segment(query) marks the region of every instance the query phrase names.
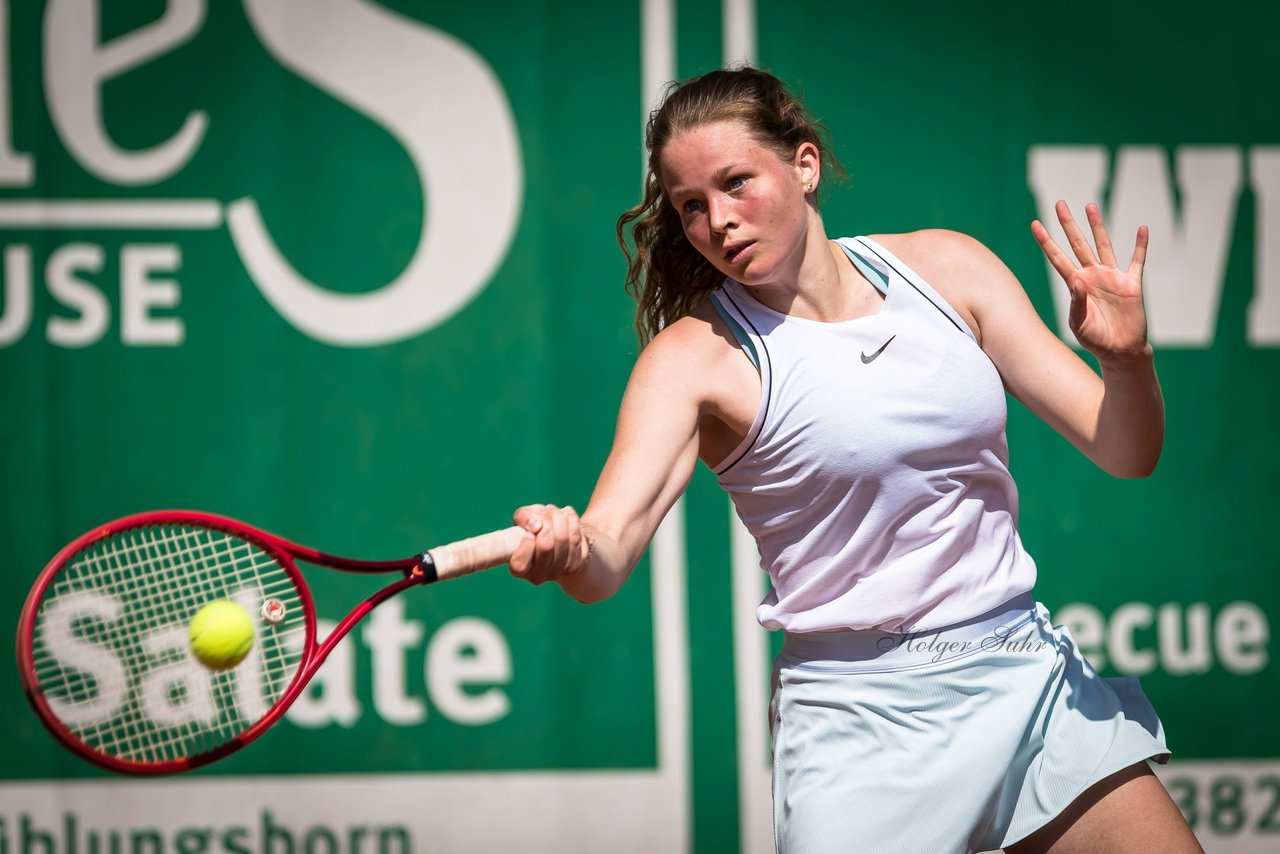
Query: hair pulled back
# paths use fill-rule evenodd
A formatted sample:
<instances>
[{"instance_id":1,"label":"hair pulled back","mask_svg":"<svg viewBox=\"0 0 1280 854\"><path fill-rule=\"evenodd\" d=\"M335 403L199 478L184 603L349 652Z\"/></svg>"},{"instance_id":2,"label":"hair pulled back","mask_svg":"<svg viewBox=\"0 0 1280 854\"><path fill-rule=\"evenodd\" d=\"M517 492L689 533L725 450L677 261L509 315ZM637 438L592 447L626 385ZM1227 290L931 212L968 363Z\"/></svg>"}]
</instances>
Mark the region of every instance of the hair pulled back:
<instances>
[{"instance_id":1,"label":"hair pulled back","mask_svg":"<svg viewBox=\"0 0 1280 854\"><path fill-rule=\"evenodd\" d=\"M666 325L689 313L722 283L724 276L688 242L678 213L668 198L661 176L661 157L668 143L679 134L705 124L723 121L738 121L757 143L774 151L782 159L791 160L799 146L807 142L818 147L824 173L844 174L825 141L825 130L774 75L748 66L729 70L716 70L681 83L671 83L661 106L652 112L646 126L647 171L642 202L622 214L617 221L617 237L628 262L627 291L637 302L636 327L643 345ZM628 225L634 244L634 255L625 238Z\"/></svg>"}]
</instances>

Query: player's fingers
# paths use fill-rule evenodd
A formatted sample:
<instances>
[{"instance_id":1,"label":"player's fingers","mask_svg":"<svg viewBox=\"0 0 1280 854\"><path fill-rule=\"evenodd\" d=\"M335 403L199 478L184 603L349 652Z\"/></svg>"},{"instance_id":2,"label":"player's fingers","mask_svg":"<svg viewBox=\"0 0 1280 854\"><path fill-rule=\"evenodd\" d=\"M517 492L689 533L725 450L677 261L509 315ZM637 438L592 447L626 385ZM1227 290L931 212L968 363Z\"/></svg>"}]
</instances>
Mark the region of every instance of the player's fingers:
<instances>
[{"instance_id":1,"label":"player's fingers","mask_svg":"<svg viewBox=\"0 0 1280 854\"><path fill-rule=\"evenodd\" d=\"M576 572L581 568L585 555L580 517L572 506L566 506L564 510L566 521L568 525L568 536L569 572Z\"/></svg>"},{"instance_id":2,"label":"player's fingers","mask_svg":"<svg viewBox=\"0 0 1280 854\"><path fill-rule=\"evenodd\" d=\"M572 507L561 508L553 504L534 504L518 508L513 517L517 525L529 532L514 552L509 565L513 573L537 585L577 570L581 565L582 535L579 517Z\"/></svg>"},{"instance_id":3,"label":"player's fingers","mask_svg":"<svg viewBox=\"0 0 1280 854\"><path fill-rule=\"evenodd\" d=\"M508 563L509 570L512 575L521 578L527 578L531 569L535 546L535 537L531 534L526 534L519 542Z\"/></svg>"},{"instance_id":4,"label":"player's fingers","mask_svg":"<svg viewBox=\"0 0 1280 854\"><path fill-rule=\"evenodd\" d=\"M544 505L539 518L539 526L535 536L535 551L533 559L533 571L540 576L545 575L548 565L552 562L554 551L554 530L551 521L559 509L553 504Z\"/></svg>"},{"instance_id":5,"label":"player's fingers","mask_svg":"<svg viewBox=\"0 0 1280 854\"><path fill-rule=\"evenodd\" d=\"M529 576L533 572L536 556L537 534L543 527L543 516L546 506L538 503L519 507L512 516L516 525L523 528L528 532L520 541L508 562L508 566L512 575L530 580L534 580Z\"/></svg>"},{"instance_id":6,"label":"player's fingers","mask_svg":"<svg viewBox=\"0 0 1280 854\"><path fill-rule=\"evenodd\" d=\"M561 509L547 518L553 535L553 543L552 560L549 568L552 573L552 577L557 577L563 574L568 567L570 559L569 530L570 525L565 509Z\"/></svg>"},{"instance_id":7,"label":"player's fingers","mask_svg":"<svg viewBox=\"0 0 1280 854\"><path fill-rule=\"evenodd\" d=\"M1031 225L1033 235L1046 257L1054 268L1064 280L1068 279L1078 268L1057 244L1049 234L1044 225L1038 220L1034 220Z\"/></svg>"},{"instance_id":8,"label":"player's fingers","mask_svg":"<svg viewBox=\"0 0 1280 854\"><path fill-rule=\"evenodd\" d=\"M567 551L566 525L563 516L563 509L553 504L547 504L544 509L542 520L543 524L537 535L533 572L535 583L541 583L558 578L564 574Z\"/></svg>"},{"instance_id":9,"label":"player's fingers","mask_svg":"<svg viewBox=\"0 0 1280 854\"><path fill-rule=\"evenodd\" d=\"M1118 266L1113 248L1101 216L1100 210L1095 203L1086 204L1086 214L1094 239L1095 244L1097 248L1098 258L1101 263L1108 266Z\"/></svg>"},{"instance_id":10,"label":"player's fingers","mask_svg":"<svg viewBox=\"0 0 1280 854\"><path fill-rule=\"evenodd\" d=\"M1128 273L1141 281L1149 239L1149 230L1145 225L1139 227L1133 257L1130 264Z\"/></svg>"},{"instance_id":11,"label":"player's fingers","mask_svg":"<svg viewBox=\"0 0 1280 854\"><path fill-rule=\"evenodd\" d=\"M1097 261L1094 256L1093 250L1084 234L1076 224L1068 206L1064 200L1056 203L1055 209L1069 244L1081 265L1085 267L1096 265Z\"/></svg>"},{"instance_id":12,"label":"player's fingers","mask_svg":"<svg viewBox=\"0 0 1280 854\"><path fill-rule=\"evenodd\" d=\"M542 522L541 517L546 505L538 504L530 504L518 508L513 515L514 524L527 530L535 533L540 529Z\"/></svg>"}]
</instances>

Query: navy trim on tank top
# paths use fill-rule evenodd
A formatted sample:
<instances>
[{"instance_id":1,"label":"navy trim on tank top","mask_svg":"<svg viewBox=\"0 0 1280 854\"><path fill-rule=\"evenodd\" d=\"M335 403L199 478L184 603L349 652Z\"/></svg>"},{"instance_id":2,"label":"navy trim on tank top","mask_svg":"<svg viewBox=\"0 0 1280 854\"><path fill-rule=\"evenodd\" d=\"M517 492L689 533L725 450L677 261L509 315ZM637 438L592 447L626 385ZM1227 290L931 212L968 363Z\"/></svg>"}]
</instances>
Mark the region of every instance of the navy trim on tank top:
<instances>
[{"instance_id":1,"label":"navy trim on tank top","mask_svg":"<svg viewBox=\"0 0 1280 854\"><path fill-rule=\"evenodd\" d=\"M713 298L710 303L726 324L737 341L743 348L758 371L760 370L760 360L754 344L746 332L732 315L720 304L719 300Z\"/></svg>"},{"instance_id":2,"label":"navy trim on tank top","mask_svg":"<svg viewBox=\"0 0 1280 854\"><path fill-rule=\"evenodd\" d=\"M757 418L753 418L753 427L758 420L759 427L738 456L726 464L722 463L712 472L718 476L727 472L750 452L755 446L764 427L764 420L767 416L770 399L773 373L772 364L764 338L746 313L729 292L723 288L718 291L731 303L760 342L760 348L767 363L767 381L762 383L762 396L760 408L757 414ZM745 330L734 323L729 325L735 336L741 333L745 336ZM744 345L750 348L749 353L755 353L754 342L746 341ZM766 377L757 361L756 366L763 381ZM721 308L717 305L717 311Z\"/></svg>"},{"instance_id":3,"label":"navy trim on tank top","mask_svg":"<svg viewBox=\"0 0 1280 854\"><path fill-rule=\"evenodd\" d=\"M963 334L967 337L971 337L949 313L932 298L917 286L894 265L869 246L864 245L873 254L889 267L931 304L954 326Z\"/></svg>"}]
</instances>

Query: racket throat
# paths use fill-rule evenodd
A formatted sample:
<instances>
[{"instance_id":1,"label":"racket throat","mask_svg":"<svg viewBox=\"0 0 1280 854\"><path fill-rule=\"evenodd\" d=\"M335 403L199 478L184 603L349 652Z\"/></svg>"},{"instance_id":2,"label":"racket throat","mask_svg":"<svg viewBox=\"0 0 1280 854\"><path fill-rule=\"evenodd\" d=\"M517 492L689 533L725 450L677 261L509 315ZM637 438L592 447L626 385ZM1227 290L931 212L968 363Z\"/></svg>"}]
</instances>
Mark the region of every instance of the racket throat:
<instances>
[{"instance_id":1,"label":"racket throat","mask_svg":"<svg viewBox=\"0 0 1280 854\"><path fill-rule=\"evenodd\" d=\"M416 565L405 571L406 576L416 579L418 583L425 584L436 582L439 578L435 562L430 552L423 552L417 558Z\"/></svg>"}]
</instances>

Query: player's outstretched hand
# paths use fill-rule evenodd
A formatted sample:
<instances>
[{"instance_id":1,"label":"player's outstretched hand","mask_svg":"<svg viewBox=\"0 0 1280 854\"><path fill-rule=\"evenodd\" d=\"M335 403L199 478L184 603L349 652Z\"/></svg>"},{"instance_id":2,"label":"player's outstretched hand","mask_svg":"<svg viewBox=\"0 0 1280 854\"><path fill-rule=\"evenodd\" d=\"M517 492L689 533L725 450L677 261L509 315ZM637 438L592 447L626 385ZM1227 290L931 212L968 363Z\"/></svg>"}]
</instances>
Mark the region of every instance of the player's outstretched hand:
<instances>
[{"instance_id":1,"label":"player's outstretched hand","mask_svg":"<svg viewBox=\"0 0 1280 854\"><path fill-rule=\"evenodd\" d=\"M1082 347L1095 355L1102 362L1123 360L1149 352L1146 317L1142 297L1142 276L1149 236L1147 226L1139 227L1133 256L1126 270L1120 269L1097 204L1088 204L1085 209L1097 252L1075 222L1066 203L1060 200L1056 205L1056 212L1075 257L1075 262L1056 244L1040 221L1033 221L1031 231L1049 261L1065 281L1071 296L1069 326Z\"/></svg>"},{"instance_id":2,"label":"player's outstretched hand","mask_svg":"<svg viewBox=\"0 0 1280 854\"><path fill-rule=\"evenodd\" d=\"M537 585L578 573L585 565L589 549L577 512L569 506L533 504L521 507L514 514L514 523L528 532L512 555L509 565L512 575Z\"/></svg>"}]
</instances>

